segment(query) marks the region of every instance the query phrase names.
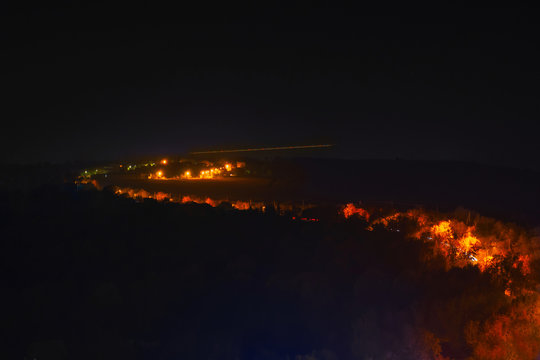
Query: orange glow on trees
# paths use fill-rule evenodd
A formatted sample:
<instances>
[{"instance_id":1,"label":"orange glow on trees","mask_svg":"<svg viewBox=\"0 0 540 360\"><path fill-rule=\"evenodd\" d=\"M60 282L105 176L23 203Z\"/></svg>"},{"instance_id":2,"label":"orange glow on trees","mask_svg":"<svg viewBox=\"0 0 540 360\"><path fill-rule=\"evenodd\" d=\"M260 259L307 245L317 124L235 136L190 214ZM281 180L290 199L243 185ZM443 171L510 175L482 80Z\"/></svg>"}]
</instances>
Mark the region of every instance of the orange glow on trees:
<instances>
[{"instance_id":1,"label":"orange glow on trees","mask_svg":"<svg viewBox=\"0 0 540 360\"><path fill-rule=\"evenodd\" d=\"M473 349L473 359L498 359L502 360L511 359L536 359L540 351L540 303L538 294L531 295L528 299L520 301L512 306L508 314L501 314L483 323L471 321L465 330L467 341Z\"/></svg>"},{"instance_id":2,"label":"orange glow on trees","mask_svg":"<svg viewBox=\"0 0 540 360\"><path fill-rule=\"evenodd\" d=\"M461 238L459 241L460 248L467 253L473 250L474 247L481 245L479 239L471 234L472 233L468 232L465 237Z\"/></svg>"},{"instance_id":3,"label":"orange glow on trees","mask_svg":"<svg viewBox=\"0 0 540 360\"><path fill-rule=\"evenodd\" d=\"M353 204L347 204L342 211L344 218L356 216L366 219L369 223L366 229L371 231L376 224L392 231L399 231L404 225L403 221L413 222L407 226L406 236L432 244L437 253L444 256L448 262L448 267L462 267L468 264L476 266L482 271L493 269L499 269L508 261L525 276L531 272L529 251L533 251L530 244L534 244L523 231L510 224L504 224L488 218L477 216L475 225L470 226L458 218L451 218L441 219L441 214L419 210L410 210L406 212L398 212L385 216L372 216L367 209L356 208Z\"/></svg>"},{"instance_id":4,"label":"orange glow on trees","mask_svg":"<svg viewBox=\"0 0 540 360\"><path fill-rule=\"evenodd\" d=\"M361 208L357 208L354 204L350 203L348 204L347 204L343 210L343 214L345 218L349 218L354 215L357 215L365 219L365 220L369 220L370 214L366 210Z\"/></svg>"},{"instance_id":5,"label":"orange glow on trees","mask_svg":"<svg viewBox=\"0 0 540 360\"><path fill-rule=\"evenodd\" d=\"M136 200L140 200L148 198L160 201L166 200L179 203L188 203L192 202L200 204L207 204L216 207L223 203L230 203L231 207L237 210L262 210L265 204L261 202L232 201L221 199L214 199L207 197L202 198L188 195L180 196L175 197L168 193L159 192L151 193L142 189L138 190L130 188L116 188L115 194L127 196Z\"/></svg>"}]
</instances>

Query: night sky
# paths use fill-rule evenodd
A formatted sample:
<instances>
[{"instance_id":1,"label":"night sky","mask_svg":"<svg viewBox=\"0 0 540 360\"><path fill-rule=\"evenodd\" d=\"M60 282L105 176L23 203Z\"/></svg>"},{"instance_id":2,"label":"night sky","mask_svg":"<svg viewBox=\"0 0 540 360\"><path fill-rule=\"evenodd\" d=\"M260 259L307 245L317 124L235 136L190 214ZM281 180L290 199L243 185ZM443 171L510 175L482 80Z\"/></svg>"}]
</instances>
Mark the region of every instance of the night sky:
<instances>
[{"instance_id":1,"label":"night sky","mask_svg":"<svg viewBox=\"0 0 540 360\"><path fill-rule=\"evenodd\" d=\"M420 11L403 8L328 8L305 2L294 7L273 5L253 7L205 4L187 7L163 8L152 4L81 4L68 6L22 5L1 12L3 106L1 115L3 119L1 160L12 162L103 160L155 154L179 154L201 149L329 143L337 144L326 156L358 158L451 159L540 169L539 106L540 55L536 12L526 8L424 8Z\"/></svg>"}]
</instances>

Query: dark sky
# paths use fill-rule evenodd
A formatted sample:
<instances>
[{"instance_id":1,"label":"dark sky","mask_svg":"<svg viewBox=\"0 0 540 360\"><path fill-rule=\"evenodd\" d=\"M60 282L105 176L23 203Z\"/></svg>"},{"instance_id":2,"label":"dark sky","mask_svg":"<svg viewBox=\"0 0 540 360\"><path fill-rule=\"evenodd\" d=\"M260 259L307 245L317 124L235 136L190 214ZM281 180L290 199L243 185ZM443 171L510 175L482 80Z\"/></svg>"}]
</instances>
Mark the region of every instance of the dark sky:
<instances>
[{"instance_id":1,"label":"dark sky","mask_svg":"<svg viewBox=\"0 0 540 360\"><path fill-rule=\"evenodd\" d=\"M292 6L228 7L207 3L186 7L161 7L151 2L119 5L82 3L66 6L23 5L2 11L3 106L2 161L51 161L109 159L148 154L181 153L197 149L319 143L336 143L332 156L370 158L443 159L466 160L527 167L540 169L540 146L537 124L540 114L539 66L540 56L536 10L521 8L424 8L420 11L406 8L333 8L317 6L307 2Z\"/></svg>"}]
</instances>

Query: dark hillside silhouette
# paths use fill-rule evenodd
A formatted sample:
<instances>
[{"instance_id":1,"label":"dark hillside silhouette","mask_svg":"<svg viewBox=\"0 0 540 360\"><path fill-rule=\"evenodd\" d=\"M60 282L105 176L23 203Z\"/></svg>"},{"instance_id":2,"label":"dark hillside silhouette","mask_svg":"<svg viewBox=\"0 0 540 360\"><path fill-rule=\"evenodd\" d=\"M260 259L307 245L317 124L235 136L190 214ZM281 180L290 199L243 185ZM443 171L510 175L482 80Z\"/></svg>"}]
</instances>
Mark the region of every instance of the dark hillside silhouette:
<instances>
[{"instance_id":1,"label":"dark hillside silhouette","mask_svg":"<svg viewBox=\"0 0 540 360\"><path fill-rule=\"evenodd\" d=\"M3 194L2 217L2 347L8 358L153 359L183 358L280 359L284 358L351 359L363 356L379 357L389 353L401 359L416 359L443 351L447 355L460 358L471 353L472 347L463 333L471 321L485 321L492 313L503 312L508 303L501 286L488 274L471 267L446 271L442 260L428 256L433 253L429 247L383 230L365 231L361 220L314 223L295 222L285 217L205 205L161 203L151 200L140 203L102 191L82 191L50 186L33 190L22 199Z\"/></svg>"}]
</instances>

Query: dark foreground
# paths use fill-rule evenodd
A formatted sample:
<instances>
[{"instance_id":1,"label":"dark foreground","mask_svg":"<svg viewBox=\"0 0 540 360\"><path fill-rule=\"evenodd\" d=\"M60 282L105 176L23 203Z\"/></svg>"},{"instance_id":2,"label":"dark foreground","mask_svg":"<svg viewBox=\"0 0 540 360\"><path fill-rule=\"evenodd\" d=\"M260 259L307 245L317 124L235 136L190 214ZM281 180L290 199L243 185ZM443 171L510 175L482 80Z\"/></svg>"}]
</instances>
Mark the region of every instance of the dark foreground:
<instances>
[{"instance_id":1,"label":"dark foreground","mask_svg":"<svg viewBox=\"0 0 540 360\"><path fill-rule=\"evenodd\" d=\"M75 192L66 188L49 187L36 190L22 197L15 193L2 192L1 222L2 230L1 348L7 359L280 359L440 359L441 354L454 358L467 358L479 345L471 335L471 324L481 323L508 309L509 299L504 294L504 286L489 274L472 267L444 269L444 259L436 258L428 245L408 240L398 233L377 229L367 232L361 220L322 222L300 222L273 215L211 207L206 205L159 203L152 201L140 203L105 192Z\"/></svg>"}]
</instances>

